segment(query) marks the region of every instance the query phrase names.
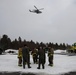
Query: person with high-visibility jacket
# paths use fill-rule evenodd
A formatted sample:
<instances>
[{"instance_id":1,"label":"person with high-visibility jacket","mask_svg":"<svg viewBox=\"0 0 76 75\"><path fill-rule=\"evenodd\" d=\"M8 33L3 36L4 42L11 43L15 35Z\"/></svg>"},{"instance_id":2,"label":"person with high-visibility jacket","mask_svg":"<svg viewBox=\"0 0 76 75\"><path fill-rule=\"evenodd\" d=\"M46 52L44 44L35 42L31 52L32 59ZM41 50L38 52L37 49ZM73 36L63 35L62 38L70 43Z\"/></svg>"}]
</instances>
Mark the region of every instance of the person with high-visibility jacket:
<instances>
[{"instance_id":1,"label":"person with high-visibility jacket","mask_svg":"<svg viewBox=\"0 0 76 75\"><path fill-rule=\"evenodd\" d=\"M18 53L18 66L22 66L22 48L19 48Z\"/></svg>"},{"instance_id":2,"label":"person with high-visibility jacket","mask_svg":"<svg viewBox=\"0 0 76 75\"><path fill-rule=\"evenodd\" d=\"M53 61L54 49L50 47L49 46L48 55L49 66L53 66Z\"/></svg>"}]
</instances>

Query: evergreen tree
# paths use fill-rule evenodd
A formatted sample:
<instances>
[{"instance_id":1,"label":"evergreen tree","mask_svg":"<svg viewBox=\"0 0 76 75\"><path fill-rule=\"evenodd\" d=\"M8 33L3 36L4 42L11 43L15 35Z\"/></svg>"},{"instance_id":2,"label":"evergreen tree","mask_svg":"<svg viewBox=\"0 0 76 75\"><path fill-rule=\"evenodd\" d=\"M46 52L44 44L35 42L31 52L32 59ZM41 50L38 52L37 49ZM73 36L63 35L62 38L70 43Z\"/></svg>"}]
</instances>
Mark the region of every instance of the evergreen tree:
<instances>
[{"instance_id":1,"label":"evergreen tree","mask_svg":"<svg viewBox=\"0 0 76 75\"><path fill-rule=\"evenodd\" d=\"M64 42L63 44L63 50L67 49L66 48L66 46Z\"/></svg>"},{"instance_id":2,"label":"evergreen tree","mask_svg":"<svg viewBox=\"0 0 76 75\"><path fill-rule=\"evenodd\" d=\"M0 42L1 46L5 51L7 49L11 46L9 46L11 42L10 37L9 39L7 35L3 35L3 37L2 37Z\"/></svg>"},{"instance_id":3,"label":"evergreen tree","mask_svg":"<svg viewBox=\"0 0 76 75\"><path fill-rule=\"evenodd\" d=\"M19 47L19 45L17 40L16 38L13 42L12 40L11 46L12 44L12 49L18 49Z\"/></svg>"},{"instance_id":4,"label":"evergreen tree","mask_svg":"<svg viewBox=\"0 0 76 75\"><path fill-rule=\"evenodd\" d=\"M19 35L18 41L19 47L22 47L22 40L20 36Z\"/></svg>"},{"instance_id":5,"label":"evergreen tree","mask_svg":"<svg viewBox=\"0 0 76 75\"><path fill-rule=\"evenodd\" d=\"M58 44L56 42L55 46L55 49L58 49Z\"/></svg>"}]
</instances>

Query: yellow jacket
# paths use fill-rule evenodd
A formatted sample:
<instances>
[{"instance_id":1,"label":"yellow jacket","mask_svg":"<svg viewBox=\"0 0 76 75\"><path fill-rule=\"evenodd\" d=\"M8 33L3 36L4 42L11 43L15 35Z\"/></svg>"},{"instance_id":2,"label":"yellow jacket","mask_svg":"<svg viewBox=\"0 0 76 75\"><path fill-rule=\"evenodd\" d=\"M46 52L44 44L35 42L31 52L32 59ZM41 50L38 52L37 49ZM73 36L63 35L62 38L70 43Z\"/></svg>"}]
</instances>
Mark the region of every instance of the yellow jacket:
<instances>
[{"instance_id":1,"label":"yellow jacket","mask_svg":"<svg viewBox=\"0 0 76 75\"><path fill-rule=\"evenodd\" d=\"M22 48L19 48L18 53L18 58L21 57L22 59Z\"/></svg>"}]
</instances>

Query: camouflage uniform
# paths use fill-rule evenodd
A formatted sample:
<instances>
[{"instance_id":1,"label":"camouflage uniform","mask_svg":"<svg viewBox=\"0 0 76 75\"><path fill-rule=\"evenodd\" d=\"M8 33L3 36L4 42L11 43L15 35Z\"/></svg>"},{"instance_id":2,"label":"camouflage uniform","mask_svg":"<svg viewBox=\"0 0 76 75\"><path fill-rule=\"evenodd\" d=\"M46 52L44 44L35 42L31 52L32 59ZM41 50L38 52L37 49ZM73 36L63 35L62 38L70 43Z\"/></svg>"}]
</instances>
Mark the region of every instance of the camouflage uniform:
<instances>
[{"instance_id":1,"label":"camouflage uniform","mask_svg":"<svg viewBox=\"0 0 76 75\"><path fill-rule=\"evenodd\" d=\"M49 46L48 56L49 66L53 66L53 58L54 52L53 48L50 48Z\"/></svg>"},{"instance_id":2,"label":"camouflage uniform","mask_svg":"<svg viewBox=\"0 0 76 75\"><path fill-rule=\"evenodd\" d=\"M37 63L38 63L37 60L38 56L38 52L36 48L32 51L31 55L32 54L34 64Z\"/></svg>"}]
</instances>

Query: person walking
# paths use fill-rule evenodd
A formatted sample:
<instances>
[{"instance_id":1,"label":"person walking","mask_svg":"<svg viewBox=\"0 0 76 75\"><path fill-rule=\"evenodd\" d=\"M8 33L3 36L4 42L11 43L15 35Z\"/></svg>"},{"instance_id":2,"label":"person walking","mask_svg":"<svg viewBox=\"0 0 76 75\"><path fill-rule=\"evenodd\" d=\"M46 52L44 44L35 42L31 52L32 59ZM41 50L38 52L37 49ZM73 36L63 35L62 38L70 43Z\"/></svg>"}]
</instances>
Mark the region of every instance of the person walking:
<instances>
[{"instance_id":1,"label":"person walking","mask_svg":"<svg viewBox=\"0 0 76 75\"><path fill-rule=\"evenodd\" d=\"M25 69L25 65L27 64L28 68L31 68L29 59L30 59L29 49L28 48L26 44L25 44L22 50L22 54L23 62L23 69Z\"/></svg>"}]
</instances>

